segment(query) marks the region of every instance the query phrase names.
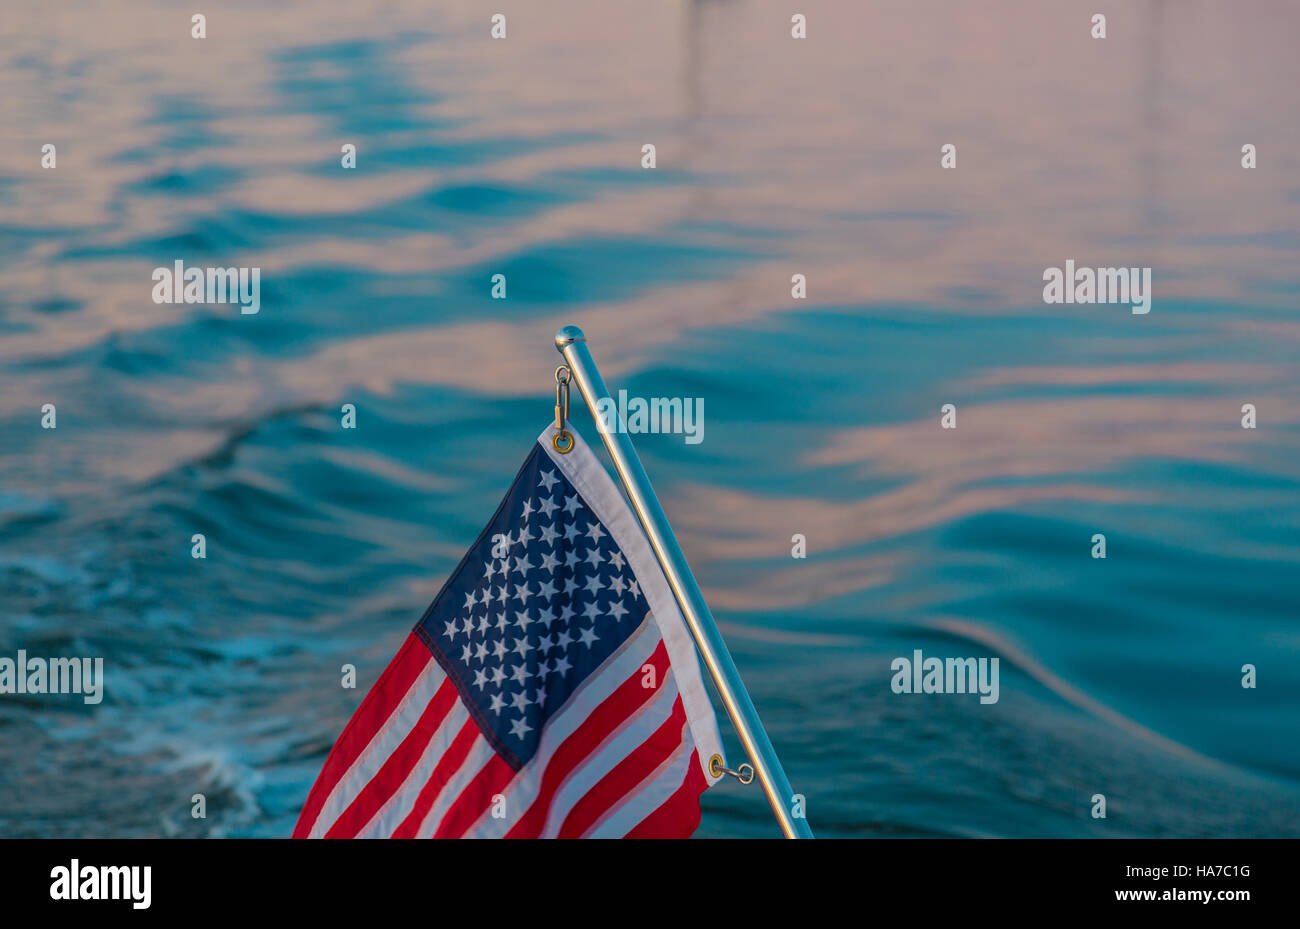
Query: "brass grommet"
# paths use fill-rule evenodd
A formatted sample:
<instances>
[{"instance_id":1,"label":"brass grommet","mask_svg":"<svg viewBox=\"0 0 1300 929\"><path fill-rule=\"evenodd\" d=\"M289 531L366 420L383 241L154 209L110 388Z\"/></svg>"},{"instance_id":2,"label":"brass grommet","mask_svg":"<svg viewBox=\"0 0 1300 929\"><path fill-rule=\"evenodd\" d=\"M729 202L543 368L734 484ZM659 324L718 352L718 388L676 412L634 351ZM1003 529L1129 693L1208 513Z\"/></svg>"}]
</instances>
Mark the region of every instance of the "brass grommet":
<instances>
[{"instance_id":1,"label":"brass grommet","mask_svg":"<svg viewBox=\"0 0 1300 929\"><path fill-rule=\"evenodd\" d=\"M575 441L572 435L566 430L561 429L553 434L552 439L552 445L555 451L561 454L566 454L570 452L574 446Z\"/></svg>"}]
</instances>

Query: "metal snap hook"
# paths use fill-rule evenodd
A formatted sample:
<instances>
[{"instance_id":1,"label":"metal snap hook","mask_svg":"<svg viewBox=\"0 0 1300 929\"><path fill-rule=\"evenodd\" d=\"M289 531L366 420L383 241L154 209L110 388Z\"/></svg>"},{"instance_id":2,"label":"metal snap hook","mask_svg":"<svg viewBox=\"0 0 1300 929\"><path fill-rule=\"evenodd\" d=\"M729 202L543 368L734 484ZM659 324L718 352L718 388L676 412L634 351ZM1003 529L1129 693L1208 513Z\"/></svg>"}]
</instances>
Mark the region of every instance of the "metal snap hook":
<instances>
[{"instance_id":1,"label":"metal snap hook","mask_svg":"<svg viewBox=\"0 0 1300 929\"><path fill-rule=\"evenodd\" d=\"M748 763L742 763L736 771L724 766L722 757L718 754L713 754L709 760L709 770L712 776L719 777L725 774L734 777L741 783L746 785L752 782L754 778L754 768Z\"/></svg>"},{"instance_id":2,"label":"metal snap hook","mask_svg":"<svg viewBox=\"0 0 1300 929\"><path fill-rule=\"evenodd\" d=\"M552 446L559 454L566 454L574 448L575 438L564 427L565 422L568 418L569 410L569 385L571 377L571 370L565 365L559 365L555 372L556 387L555 426L556 431L552 437Z\"/></svg>"}]
</instances>

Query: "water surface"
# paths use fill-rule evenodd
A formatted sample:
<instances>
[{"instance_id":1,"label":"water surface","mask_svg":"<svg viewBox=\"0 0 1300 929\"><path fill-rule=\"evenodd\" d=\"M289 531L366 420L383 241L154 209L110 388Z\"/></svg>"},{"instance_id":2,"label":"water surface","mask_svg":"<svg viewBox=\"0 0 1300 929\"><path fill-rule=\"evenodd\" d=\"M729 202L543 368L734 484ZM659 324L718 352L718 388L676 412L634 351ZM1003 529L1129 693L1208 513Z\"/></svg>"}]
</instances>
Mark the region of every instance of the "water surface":
<instances>
[{"instance_id":1,"label":"water surface","mask_svg":"<svg viewBox=\"0 0 1300 929\"><path fill-rule=\"evenodd\" d=\"M581 324L610 384L633 395L703 397L706 440L643 436L637 444L816 831L833 836L1300 835L1300 517L1299 221L1298 9L1287 3L1132 3L1110 14L1107 40L1089 38L1090 6L1023 2L817 5L805 43L789 39L789 8L770 1L505 4L510 38L493 43L481 3L244 3L209 13L207 40L189 39L189 13L148 1L60 6L18 1L0 17L0 655L103 655L109 684L103 704L34 697L0 699L0 835L286 835L334 737L493 510L551 408L554 329ZM1117 306L1044 306L1041 273L1065 262L1153 267L1155 296L1149 316ZM262 268L262 311L152 303L150 272L175 262ZM1000 700L892 694L890 662L917 649L934 656L999 656ZM705 795L702 836L774 834L759 792L727 783ZM938 169L940 145L958 145L957 170ZM958 430L938 428L943 403L959 406ZM342 404L356 404L359 429L339 429ZM192 533L208 536L207 560L189 558ZM1240 428L1242 403L1257 405L1259 429ZM57 404L57 430L38 428L44 403ZM339 168L342 144L358 146L357 170ZM357 666L359 689L339 688L342 664ZM508 300L489 298L495 273L508 276ZM1258 146L1259 168L1239 167L1245 142ZM808 276L808 299L791 299L793 273ZM657 145L657 170L639 168L644 143ZM1088 556L1095 532L1108 538L1106 561ZM39 168L44 143L57 145L58 168ZM808 559L789 557L794 533L807 536ZM188 815L197 792L208 795L208 819ZM1258 667L1258 688L1240 687L1245 663ZM1095 793L1108 797L1108 818L1090 816Z\"/></svg>"}]
</instances>

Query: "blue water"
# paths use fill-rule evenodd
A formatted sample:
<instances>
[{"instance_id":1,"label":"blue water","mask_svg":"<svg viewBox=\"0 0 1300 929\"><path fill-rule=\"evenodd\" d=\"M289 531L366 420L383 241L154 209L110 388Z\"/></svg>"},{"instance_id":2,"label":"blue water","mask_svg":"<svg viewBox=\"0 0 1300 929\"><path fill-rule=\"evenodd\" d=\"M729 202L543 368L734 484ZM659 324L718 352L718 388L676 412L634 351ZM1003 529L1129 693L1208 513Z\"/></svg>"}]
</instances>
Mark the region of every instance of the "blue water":
<instances>
[{"instance_id":1,"label":"blue water","mask_svg":"<svg viewBox=\"0 0 1300 929\"><path fill-rule=\"evenodd\" d=\"M638 436L640 452L816 832L830 836L1236 836L1300 834L1300 367L1300 129L1294 7L1138 3L1115 15L1104 43L1088 38L1091 8L1075 3L926 4L818 11L800 44L780 3L737 0L617 6L571 1L509 11L509 39L493 43L481 4L248 4L209 14L209 38L189 39L188 15L140 1L63 13L20 2L0 22L0 655L103 656L106 698L0 696L0 836L286 836L335 736L493 510L552 408L555 328L581 324L611 386L633 395L703 398L705 441ZM1153 309L1042 303L1042 270L1065 262L1153 267ZM152 303L151 269L174 263L262 268L261 310ZM913 654L999 657L1001 699L892 693L890 662ZM725 782L704 795L703 836L775 834L758 789ZM944 142L959 146L956 171L938 168ZM577 397L573 416L590 443L598 439ZM958 429L939 429L942 404L957 404ZM1258 145L1259 168L1240 168L1242 143ZM1257 405L1259 428L1241 429L1241 404ZM356 405L358 429L339 428L342 404ZM357 666L358 689L339 687L341 665ZM340 146L357 145L357 169L340 168ZM791 298L791 274L808 276L808 298ZM190 558L191 534L207 536L207 559ZM658 168L639 167L644 143L657 145ZM57 429L39 427L44 403L57 405ZM57 168L39 167L44 143L57 144ZM489 297L496 273L507 275L507 300ZM207 796L207 819L189 816L194 793ZM793 534L806 535L808 558L790 557ZM1097 532L1107 536L1107 559L1089 556ZM1257 666L1258 687L1242 688L1242 665Z\"/></svg>"}]
</instances>

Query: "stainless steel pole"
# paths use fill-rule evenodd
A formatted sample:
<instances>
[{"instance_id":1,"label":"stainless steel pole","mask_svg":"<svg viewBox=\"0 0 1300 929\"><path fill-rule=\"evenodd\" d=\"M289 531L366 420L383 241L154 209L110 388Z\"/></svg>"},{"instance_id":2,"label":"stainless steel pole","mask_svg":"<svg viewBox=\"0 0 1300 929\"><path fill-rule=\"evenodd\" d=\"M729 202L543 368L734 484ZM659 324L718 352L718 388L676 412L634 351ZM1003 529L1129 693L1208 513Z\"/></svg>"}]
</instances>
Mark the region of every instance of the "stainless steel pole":
<instances>
[{"instance_id":1,"label":"stainless steel pole","mask_svg":"<svg viewBox=\"0 0 1300 929\"><path fill-rule=\"evenodd\" d=\"M622 427L611 432L601 428L596 406L601 399L609 399L609 393L587 347L582 329L568 325L556 332L555 341L581 391L636 514L659 561L706 666L716 686L782 830L787 838L814 838L805 817L796 814L796 798L738 672L627 433Z\"/></svg>"}]
</instances>

